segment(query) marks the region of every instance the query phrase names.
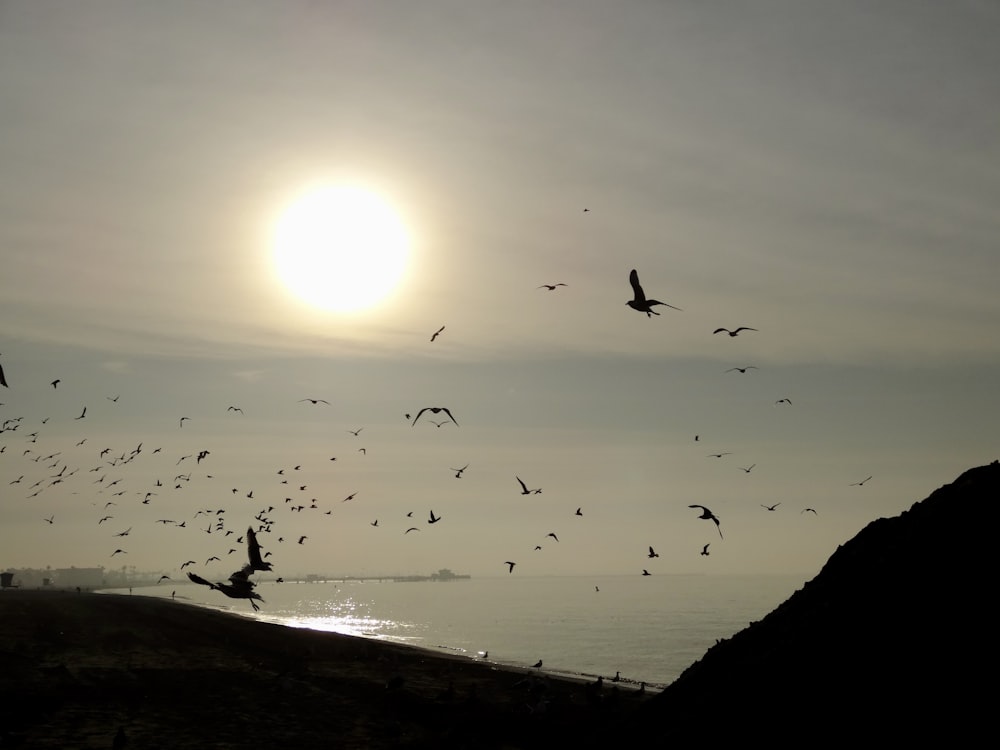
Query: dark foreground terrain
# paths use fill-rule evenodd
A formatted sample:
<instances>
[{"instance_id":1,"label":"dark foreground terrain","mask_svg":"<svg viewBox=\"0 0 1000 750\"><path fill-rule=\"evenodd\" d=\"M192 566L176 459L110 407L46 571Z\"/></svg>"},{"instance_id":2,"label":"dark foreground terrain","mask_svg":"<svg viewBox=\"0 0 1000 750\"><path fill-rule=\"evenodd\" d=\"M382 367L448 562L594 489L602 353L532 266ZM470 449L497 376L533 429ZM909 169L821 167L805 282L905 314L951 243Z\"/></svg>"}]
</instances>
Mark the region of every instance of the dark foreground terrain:
<instances>
[{"instance_id":1,"label":"dark foreground terrain","mask_svg":"<svg viewBox=\"0 0 1000 750\"><path fill-rule=\"evenodd\" d=\"M909 743L961 747L993 742L995 653L994 521L1000 494L1000 464L974 468L898 517L875 521L838 549L817 576L767 617L714 647L660 695L650 696L609 685L595 686L374 641L267 624L162 599L52 591L3 590L0 597L0 748L111 748L120 726L131 748L494 748L685 747L735 742L787 747L826 747L834 744Z\"/></svg>"}]
</instances>

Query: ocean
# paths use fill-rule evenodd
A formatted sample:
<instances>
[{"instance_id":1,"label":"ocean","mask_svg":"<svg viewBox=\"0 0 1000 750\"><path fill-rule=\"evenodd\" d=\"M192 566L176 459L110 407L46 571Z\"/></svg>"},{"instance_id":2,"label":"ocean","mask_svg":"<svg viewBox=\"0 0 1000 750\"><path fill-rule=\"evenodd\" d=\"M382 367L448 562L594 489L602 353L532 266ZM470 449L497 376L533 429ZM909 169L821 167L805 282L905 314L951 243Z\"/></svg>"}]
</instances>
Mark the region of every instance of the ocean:
<instances>
[{"instance_id":1,"label":"ocean","mask_svg":"<svg viewBox=\"0 0 1000 750\"><path fill-rule=\"evenodd\" d=\"M714 576L705 575L490 577L443 581L399 582L386 581L260 582L256 588L265 601L255 613L246 600L233 600L202 586L166 580L157 586L136 588L133 595L171 597L194 604L231 612L267 622L395 642L509 666L527 667L542 659L544 671L561 675L611 679L619 672L625 685L644 682L653 689L667 686L719 639L727 638L763 617L805 584L802 577L767 575Z\"/></svg>"}]
</instances>

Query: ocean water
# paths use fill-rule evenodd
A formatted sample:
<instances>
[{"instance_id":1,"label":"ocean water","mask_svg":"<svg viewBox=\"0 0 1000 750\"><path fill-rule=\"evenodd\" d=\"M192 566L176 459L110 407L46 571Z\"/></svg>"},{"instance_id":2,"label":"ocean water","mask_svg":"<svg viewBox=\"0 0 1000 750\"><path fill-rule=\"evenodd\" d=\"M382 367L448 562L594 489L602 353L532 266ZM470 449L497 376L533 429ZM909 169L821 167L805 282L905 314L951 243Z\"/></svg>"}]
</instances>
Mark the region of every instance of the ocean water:
<instances>
[{"instance_id":1,"label":"ocean water","mask_svg":"<svg viewBox=\"0 0 1000 750\"><path fill-rule=\"evenodd\" d=\"M759 620L803 585L804 578L789 576L758 576L658 575L650 576L562 577L489 577L438 582L344 581L304 583L261 581L256 589L266 600L255 613L247 601L227 599L223 594L194 584L169 582L134 590L134 595L164 596L215 609L229 611L267 622L391 641L505 665L527 667L542 659L545 672L611 679L619 671L624 682L662 688L674 680L719 639L728 638L754 621Z\"/></svg>"}]
</instances>

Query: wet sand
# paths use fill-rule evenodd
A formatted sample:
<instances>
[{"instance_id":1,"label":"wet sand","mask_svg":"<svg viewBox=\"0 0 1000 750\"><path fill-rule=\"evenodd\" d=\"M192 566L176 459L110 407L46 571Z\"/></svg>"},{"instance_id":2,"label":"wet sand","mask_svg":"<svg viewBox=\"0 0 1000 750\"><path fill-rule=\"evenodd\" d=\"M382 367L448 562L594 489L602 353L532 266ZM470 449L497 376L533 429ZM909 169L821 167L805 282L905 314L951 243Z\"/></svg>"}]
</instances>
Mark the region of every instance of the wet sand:
<instances>
[{"instance_id":1,"label":"wet sand","mask_svg":"<svg viewBox=\"0 0 1000 750\"><path fill-rule=\"evenodd\" d=\"M615 743L647 696L605 680L604 687L556 677L531 669L516 669L395 644L264 623L179 602L150 597L9 589L0 591L0 682L4 699L0 713L0 747L61 748L111 748L118 728L123 726L129 748L523 748L562 746L587 747Z\"/></svg>"}]
</instances>

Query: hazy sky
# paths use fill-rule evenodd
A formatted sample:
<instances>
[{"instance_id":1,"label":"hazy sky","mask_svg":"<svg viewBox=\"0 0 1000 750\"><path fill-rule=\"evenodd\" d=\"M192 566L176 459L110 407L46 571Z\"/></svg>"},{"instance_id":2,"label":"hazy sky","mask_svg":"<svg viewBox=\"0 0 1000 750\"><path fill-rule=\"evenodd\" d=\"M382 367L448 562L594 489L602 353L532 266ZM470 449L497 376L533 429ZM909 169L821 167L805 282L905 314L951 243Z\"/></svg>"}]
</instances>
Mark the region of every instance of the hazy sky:
<instances>
[{"instance_id":1,"label":"hazy sky","mask_svg":"<svg viewBox=\"0 0 1000 750\"><path fill-rule=\"evenodd\" d=\"M0 361L10 388L0 388L0 567L133 566L179 575L181 562L216 580L242 564L244 549L233 541L268 507L271 532L260 534L276 573L427 573L445 566L475 575L544 574L789 572L812 576L835 549L873 519L897 514L970 467L999 458L1000 276L1000 9L990 2L444 2L42 2L0 2ZM310 185L331 183L363 185L387 198L407 225L412 245L404 280L382 304L350 314L319 311L292 294L276 276L270 238L283 207ZM650 318L627 307L633 267L649 295L681 308ZM426 406L448 406L461 426L417 422L405 419ZM688 504L711 507L726 538ZM759 329L733 338L712 330L743 325ZM543 493L522 497L515 475Z\"/></svg>"}]
</instances>

